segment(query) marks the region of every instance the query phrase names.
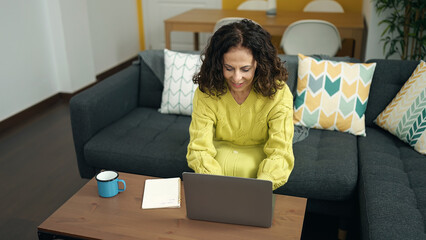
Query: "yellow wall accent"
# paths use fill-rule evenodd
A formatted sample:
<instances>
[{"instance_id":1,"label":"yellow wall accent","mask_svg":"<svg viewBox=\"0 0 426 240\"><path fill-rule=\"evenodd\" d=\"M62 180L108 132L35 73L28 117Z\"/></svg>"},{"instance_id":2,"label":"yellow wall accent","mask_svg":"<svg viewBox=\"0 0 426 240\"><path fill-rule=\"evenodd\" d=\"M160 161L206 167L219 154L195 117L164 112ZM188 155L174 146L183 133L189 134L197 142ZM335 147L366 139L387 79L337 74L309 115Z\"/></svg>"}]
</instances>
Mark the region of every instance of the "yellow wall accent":
<instances>
[{"instance_id":1,"label":"yellow wall accent","mask_svg":"<svg viewBox=\"0 0 426 240\"><path fill-rule=\"evenodd\" d=\"M145 50L144 30L143 23L143 16L142 5L142 1L140 0L136 0L137 11L138 21L139 38L139 42L140 50Z\"/></svg>"},{"instance_id":2,"label":"yellow wall accent","mask_svg":"<svg viewBox=\"0 0 426 240\"><path fill-rule=\"evenodd\" d=\"M222 0L222 9L237 9L237 8L241 3L245 1L246 0Z\"/></svg>"},{"instance_id":3,"label":"yellow wall accent","mask_svg":"<svg viewBox=\"0 0 426 240\"><path fill-rule=\"evenodd\" d=\"M277 10L288 11L302 11L305 5L311 1L312 0L300 0L296 1L290 0L276 0ZM345 11L345 12L362 13L362 0L335 0L340 3ZM245 1L246 0L222 0L222 8L225 9L237 9L238 5Z\"/></svg>"}]
</instances>

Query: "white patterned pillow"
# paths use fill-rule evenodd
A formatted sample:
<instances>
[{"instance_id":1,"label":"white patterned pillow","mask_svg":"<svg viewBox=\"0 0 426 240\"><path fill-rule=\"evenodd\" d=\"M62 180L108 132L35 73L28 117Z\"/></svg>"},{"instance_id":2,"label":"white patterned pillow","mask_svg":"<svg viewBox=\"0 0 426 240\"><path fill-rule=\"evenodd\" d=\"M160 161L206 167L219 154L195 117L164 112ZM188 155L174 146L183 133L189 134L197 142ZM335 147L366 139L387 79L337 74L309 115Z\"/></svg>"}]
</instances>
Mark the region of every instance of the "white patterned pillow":
<instances>
[{"instance_id":1,"label":"white patterned pillow","mask_svg":"<svg viewBox=\"0 0 426 240\"><path fill-rule=\"evenodd\" d=\"M417 151L423 154L426 154L426 61L421 61L414 71L411 76L403 86L392 101L378 117L376 118L375 123L382 128L388 131L403 141L411 145Z\"/></svg>"},{"instance_id":2,"label":"white patterned pillow","mask_svg":"<svg viewBox=\"0 0 426 240\"><path fill-rule=\"evenodd\" d=\"M161 105L160 112L164 114L174 114L191 115L192 111L192 103L194 92L198 85L194 84L192 80L193 75L198 71L201 63L199 55L176 52L165 49L164 54L165 73L164 80L164 86Z\"/></svg>"},{"instance_id":3,"label":"white patterned pillow","mask_svg":"<svg viewBox=\"0 0 426 240\"><path fill-rule=\"evenodd\" d=\"M376 65L376 63L367 64L363 63L357 63L337 62L326 60L317 60L313 58L299 54L298 59L297 95L294 104L294 121L295 125L318 129L335 130L343 132L347 132L356 135L365 136L365 113L371 84Z\"/></svg>"}]
</instances>

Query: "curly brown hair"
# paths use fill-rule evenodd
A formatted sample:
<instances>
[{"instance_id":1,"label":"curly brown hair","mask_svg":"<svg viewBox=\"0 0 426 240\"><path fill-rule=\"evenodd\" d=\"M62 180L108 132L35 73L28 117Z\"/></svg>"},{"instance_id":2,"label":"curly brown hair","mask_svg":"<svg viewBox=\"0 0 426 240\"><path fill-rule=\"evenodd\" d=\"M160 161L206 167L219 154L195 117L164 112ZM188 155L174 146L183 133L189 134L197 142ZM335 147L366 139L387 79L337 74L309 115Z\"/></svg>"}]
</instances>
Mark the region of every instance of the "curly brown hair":
<instances>
[{"instance_id":1,"label":"curly brown hair","mask_svg":"<svg viewBox=\"0 0 426 240\"><path fill-rule=\"evenodd\" d=\"M203 92L211 96L215 96L219 97L227 92L227 87L223 72L223 55L228 52L230 48L242 46L252 51L253 58L257 61L257 66L254 77L253 87L255 92L261 94L266 97L273 97L277 90L283 88L288 77L288 73L278 56L276 48L272 44L270 34L259 25L248 19L243 20L231 23L223 26L216 31L210 39L208 44L201 56L202 64L200 70L193 78L193 82L199 85L199 89Z\"/></svg>"}]
</instances>

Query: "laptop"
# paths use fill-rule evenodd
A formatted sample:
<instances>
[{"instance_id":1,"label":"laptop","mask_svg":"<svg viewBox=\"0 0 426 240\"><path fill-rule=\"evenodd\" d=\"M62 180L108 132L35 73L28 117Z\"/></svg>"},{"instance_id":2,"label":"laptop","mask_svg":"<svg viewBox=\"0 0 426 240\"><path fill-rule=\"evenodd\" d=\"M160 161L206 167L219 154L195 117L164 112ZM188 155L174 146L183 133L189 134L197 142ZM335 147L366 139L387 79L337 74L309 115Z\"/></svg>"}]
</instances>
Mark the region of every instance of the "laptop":
<instances>
[{"instance_id":1,"label":"laptop","mask_svg":"<svg viewBox=\"0 0 426 240\"><path fill-rule=\"evenodd\" d=\"M183 172L183 177L187 217L191 219L236 224L263 227L271 227L272 223L273 211L275 203L275 196L272 192L272 182L264 180L226 176L200 174L189 172Z\"/></svg>"}]
</instances>

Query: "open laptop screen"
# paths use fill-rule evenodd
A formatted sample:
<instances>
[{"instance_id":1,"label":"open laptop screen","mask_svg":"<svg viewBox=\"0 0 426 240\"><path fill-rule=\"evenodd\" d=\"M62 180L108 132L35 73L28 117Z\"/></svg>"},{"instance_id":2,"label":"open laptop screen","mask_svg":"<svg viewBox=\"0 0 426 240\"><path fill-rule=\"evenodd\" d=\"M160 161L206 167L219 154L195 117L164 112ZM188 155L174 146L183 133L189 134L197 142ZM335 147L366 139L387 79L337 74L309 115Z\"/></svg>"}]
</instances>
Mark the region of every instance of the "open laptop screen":
<instances>
[{"instance_id":1,"label":"open laptop screen","mask_svg":"<svg viewBox=\"0 0 426 240\"><path fill-rule=\"evenodd\" d=\"M184 187L187 215L189 219L229 223L265 227L270 227L272 224L274 201L274 196L272 192L272 182L264 180L225 176L200 174L185 172L183 176Z\"/></svg>"}]
</instances>

